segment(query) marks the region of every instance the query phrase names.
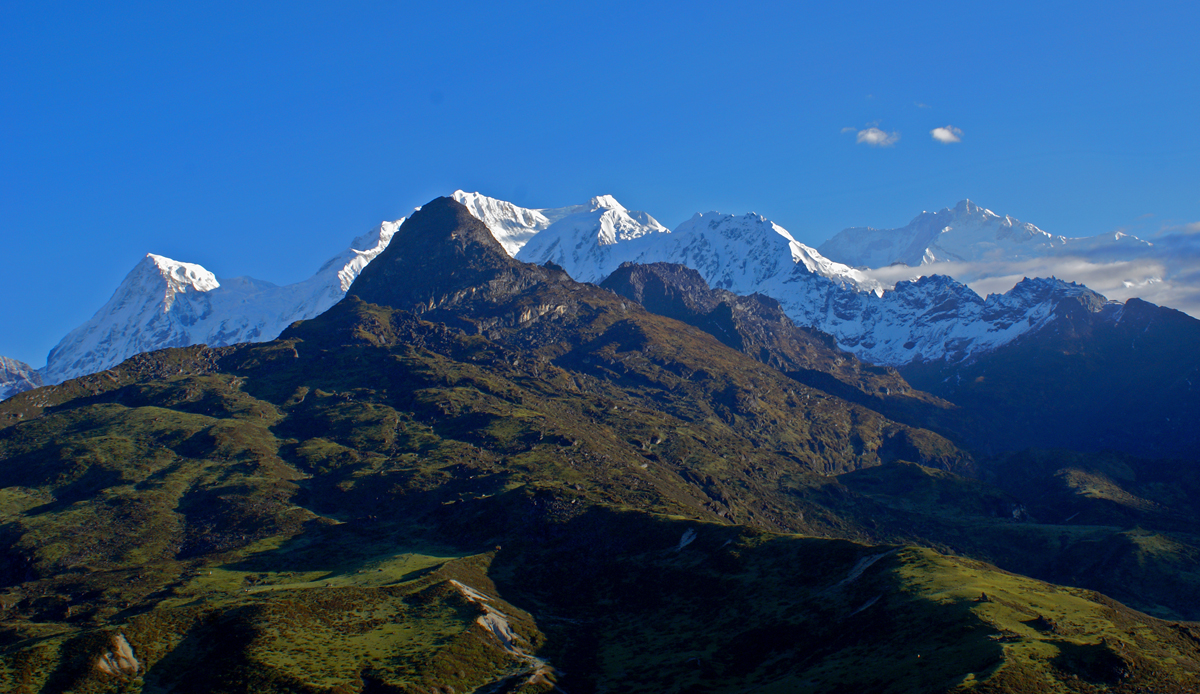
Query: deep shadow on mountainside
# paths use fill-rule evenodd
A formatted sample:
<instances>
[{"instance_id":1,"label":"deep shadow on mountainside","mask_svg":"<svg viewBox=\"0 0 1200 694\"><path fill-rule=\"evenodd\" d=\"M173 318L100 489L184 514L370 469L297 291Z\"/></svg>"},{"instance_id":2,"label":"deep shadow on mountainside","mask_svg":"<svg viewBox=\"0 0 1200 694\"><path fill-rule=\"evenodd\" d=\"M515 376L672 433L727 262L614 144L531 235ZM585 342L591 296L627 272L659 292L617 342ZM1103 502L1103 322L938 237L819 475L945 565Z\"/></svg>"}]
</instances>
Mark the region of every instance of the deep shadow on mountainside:
<instances>
[{"instance_id":1,"label":"deep shadow on mountainside","mask_svg":"<svg viewBox=\"0 0 1200 694\"><path fill-rule=\"evenodd\" d=\"M1200 449L1200 356L1193 347L1200 342L1200 321L1178 311L1132 299L1121 306L1085 289L1057 299L1051 322L999 348L962 361L916 362L897 369L870 365L837 348L835 339L814 329L795 326L774 299L760 295L740 296L718 289L710 289L696 270L668 263L641 265L626 263L600 285L641 304L650 311L686 322L793 378L884 414L891 419L938 432L983 458L1034 448L1063 448L1090 452L1117 451L1148 458L1198 459ZM1026 292L1046 291L1056 280L1024 282ZM1033 297L1031 303L1049 303L1050 296Z\"/></svg>"},{"instance_id":2,"label":"deep shadow on mountainside","mask_svg":"<svg viewBox=\"0 0 1200 694\"><path fill-rule=\"evenodd\" d=\"M778 301L760 294L741 296L722 289L711 289L697 271L672 263L633 264L625 263L599 285L639 303L651 312L676 319L705 331L726 345L746 354L800 382L876 411L894 420L920 427L954 416L952 404L910 386L896 369L866 364L853 355L838 348L834 338L815 329L796 326L784 313Z\"/></svg>"},{"instance_id":3,"label":"deep shadow on mountainside","mask_svg":"<svg viewBox=\"0 0 1200 694\"><path fill-rule=\"evenodd\" d=\"M268 343L164 350L135 357L113 369L0 402L0 683L16 692L191 692L746 691L1045 692L1198 691L1200 636L1195 620L1196 512L1187 500L1196 480L1132 460L1048 453L1010 462L1024 476L1008 487L986 480L988 471L948 440L793 379L694 326L648 312L631 299L507 257L485 226L445 197L415 213L335 308ZM1053 561L1062 552L1088 557L1098 551L1114 561L1064 568ZM1111 583L1130 604L1170 619L1157 619L1094 591ZM994 564L1053 580L1070 569L1073 588L998 570Z\"/></svg>"},{"instance_id":4,"label":"deep shadow on mountainside","mask_svg":"<svg viewBox=\"0 0 1200 694\"><path fill-rule=\"evenodd\" d=\"M972 440L971 449L984 455L1029 448L1066 448L1083 451L1120 451L1144 457L1200 460L1200 351L1200 321L1181 312L1131 298L1125 304L1091 308L1082 301L1064 301L1058 306L1054 320L1045 327L964 363L912 363L899 371L914 386L956 404L955 416L938 419L936 429L958 441Z\"/></svg>"}]
</instances>

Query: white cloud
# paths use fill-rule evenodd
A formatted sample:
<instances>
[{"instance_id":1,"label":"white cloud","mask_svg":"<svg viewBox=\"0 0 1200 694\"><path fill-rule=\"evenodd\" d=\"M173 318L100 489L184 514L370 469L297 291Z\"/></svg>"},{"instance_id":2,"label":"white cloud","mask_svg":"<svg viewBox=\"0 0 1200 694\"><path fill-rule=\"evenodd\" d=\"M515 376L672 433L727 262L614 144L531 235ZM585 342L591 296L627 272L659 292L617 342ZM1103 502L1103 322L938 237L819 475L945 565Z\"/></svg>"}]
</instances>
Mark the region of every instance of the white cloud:
<instances>
[{"instance_id":1,"label":"white cloud","mask_svg":"<svg viewBox=\"0 0 1200 694\"><path fill-rule=\"evenodd\" d=\"M853 132L857 131L857 128L853 127L845 127L841 129L841 133L845 134L843 133Z\"/></svg>"},{"instance_id":2,"label":"white cloud","mask_svg":"<svg viewBox=\"0 0 1200 694\"><path fill-rule=\"evenodd\" d=\"M921 102L917 102L915 105L919 108L926 109L931 108L930 106L926 104Z\"/></svg>"},{"instance_id":3,"label":"white cloud","mask_svg":"<svg viewBox=\"0 0 1200 694\"><path fill-rule=\"evenodd\" d=\"M887 133L875 127L871 127L866 129L859 131L856 138L857 144L865 144L876 147L890 147L901 138L898 132Z\"/></svg>"},{"instance_id":4,"label":"white cloud","mask_svg":"<svg viewBox=\"0 0 1200 694\"><path fill-rule=\"evenodd\" d=\"M962 130L951 125L936 128L930 131L932 138L944 144L948 144L961 142L961 138L963 134Z\"/></svg>"}]
</instances>

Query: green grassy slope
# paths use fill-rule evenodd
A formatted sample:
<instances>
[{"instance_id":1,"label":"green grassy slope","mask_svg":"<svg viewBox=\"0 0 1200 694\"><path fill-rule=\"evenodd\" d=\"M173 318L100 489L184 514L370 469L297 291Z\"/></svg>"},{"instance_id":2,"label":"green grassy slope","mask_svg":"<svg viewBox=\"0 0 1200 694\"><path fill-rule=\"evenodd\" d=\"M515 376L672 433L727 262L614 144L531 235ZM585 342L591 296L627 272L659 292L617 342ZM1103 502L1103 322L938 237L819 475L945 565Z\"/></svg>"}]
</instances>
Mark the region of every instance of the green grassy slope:
<instances>
[{"instance_id":1,"label":"green grassy slope","mask_svg":"<svg viewBox=\"0 0 1200 694\"><path fill-rule=\"evenodd\" d=\"M799 383L695 329L541 268L530 276L501 257L430 281L434 294L385 306L351 297L317 319L295 325L275 342L216 349L197 347L141 355L111 370L0 402L0 690L23 692L294 692L705 691L1098 691L1194 691L1200 634L1191 625L1155 620L1089 590L1055 586L1000 571L981 559L1053 573L1055 551L1126 536L1161 556L1186 556L1142 536L1090 525L1064 544L1058 527L1012 514L1030 491L966 478L978 466L948 441ZM1083 587L1110 580L1164 616L1187 616L1186 589L1145 591L1102 566L1069 577ZM451 237L470 261L472 228L454 227ZM1153 579L1182 564L1150 564L1138 576ZM1140 498L1168 499L1126 482L1120 488ZM1043 500L1054 511L1079 494ZM1032 465L1031 485L1049 473Z\"/></svg>"}]
</instances>

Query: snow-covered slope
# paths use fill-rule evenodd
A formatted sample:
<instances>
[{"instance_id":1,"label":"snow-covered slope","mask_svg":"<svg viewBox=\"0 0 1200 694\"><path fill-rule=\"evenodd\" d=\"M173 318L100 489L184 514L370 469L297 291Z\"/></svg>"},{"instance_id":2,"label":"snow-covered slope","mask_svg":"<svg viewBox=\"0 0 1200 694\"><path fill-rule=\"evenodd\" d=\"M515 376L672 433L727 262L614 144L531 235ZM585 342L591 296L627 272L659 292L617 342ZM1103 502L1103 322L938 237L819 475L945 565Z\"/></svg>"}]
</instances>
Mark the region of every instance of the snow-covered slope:
<instances>
[{"instance_id":1,"label":"snow-covered slope","mask_svg":"<svg viewBox=\"0 0 1200 694\"><path fill-rule=\"evenodd\" d=\"M42 380L40 372L24 362L0 356L0 401L16 394L42 385Z\"/></svg>"},{"instance_id":2,"label":"snow-covered slope","mask_svg":"<svg viewBox=\"0 0 1200 694\"><path fill-rule=\"evenodd\" d=\"M898 263L913 267L947 261L978 262L1027 259L1057 254L1094 252L1103 249L1127 255L1140 253L1151 247L1148 242L1119 232L1084 238L1069 238L1050 234L1031 224L1021 222L1009 216L1000 216L967 200L962 200L954 207L935 212L923 212L904 227L897 229L847 228L818 247L822 255L854 267L878 268Z\"/></svg>"},{"instance_id":3,"label":"snow-covered slope","mask_svg":"<svg viewBox=\"0 0 1200 694\"><path fill-rule=\"evenodd\" d=\"M468 208L474 216L485 223L510 256L514 256L529 239L552 223L542 210L522 208L514 204L485 196L478 193L468 193L458 189L451 195L454 199Z\"/></svg>"},{"instance_id":4,"label":"snow-covered slope","mask_svg":"<svg viewBox=\"0 0 1200 694\"><path fill-rule=\"evenodd\" d=\"M311 278L285 287L247 277L219 279L201 266L149 254L132 270L106 304L91 319L66 335L48 355L47 366L39 372L48 385L109 368L135 354L167 347L206 344L214 346L273 339L294 321L316 316L340 300L363 268L385 249L404 219L381 223L380 227L354 240L346 250L326 262ZM486 222L507 251L514 254L530 237L561 218L592 209L590 205L534 210L459 189L452 196Z\"/></svg>"},{"instance_id":5,"label":"snow-covered slope","mask_svg":"<svg viewBox=\"0 0 1200 694\"><path fill-rule=\"evenodd\" d=\"M732 216L714 212L697 214L669 233L649 215L628 212L609 196L594 199L592 211L567 216L534 237L516 256L526 262L559 264L578 281L600 282L625 262L647 263L660 262L679 263L698 270L710 286L740 293L786 294L798 280L813 275L828 278L838 285L858 291L880 291L880 284L856 270L824 258L813 249L794 240L786 230L759 215Z\"/></svg>"},{"instance_id":6,"label":"snow-covered slope","mask_svg":"<svg viewBox=\"0 0 1200 694\"><path fill-rule=\"evenodd\" d=\"M167 347L206 344L213 346L273 339L292 322L317 315L339 301L362 269L385 248L403 220L382 223L379 228L356 239L349 248L325 263L313 277L293 285L280 286L246 277L219 280L202 267L149 253L128 275L109 301L88 321L69 333L50 353L42 378L49 384L107 369L138 353Z\"/></svg>"},{"instance_id":7,"label":"snow-covered slope","mask_svg":"<svg viewBox=\"0 0 1200 694\"><path fill-rule=\"evenodd\" d=\"M462 190L456 190L451 197L468 208L473 215L485 223L510 256L514 256L533 236L566 216L589 211L598 200L611 200L611 196L600 196L587 205L577 205L559 208L528 209L520 207L512 203L485 196L479 193L468 193Z\"/></svg>"}]
</instances>

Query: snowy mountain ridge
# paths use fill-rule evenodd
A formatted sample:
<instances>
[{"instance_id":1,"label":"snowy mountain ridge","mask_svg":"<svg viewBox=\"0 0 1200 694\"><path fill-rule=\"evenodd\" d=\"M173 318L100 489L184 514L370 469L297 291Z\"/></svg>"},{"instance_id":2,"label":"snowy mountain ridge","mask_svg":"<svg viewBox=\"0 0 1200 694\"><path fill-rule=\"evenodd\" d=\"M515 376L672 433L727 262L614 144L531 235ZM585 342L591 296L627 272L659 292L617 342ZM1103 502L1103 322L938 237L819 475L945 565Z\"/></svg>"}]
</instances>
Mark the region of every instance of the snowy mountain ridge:
<instances>
[{"instance_id":1,"label":"snowy mountain ridge","mask_svg":"<svg viewBox=\"0 0 1200 694\"><path fill-rule=\"evenodd\" d=\"M48 385L107 369L138 353L155 349L201 344L216 346L273 339L292 322L316 316L340 300L362 269L386 247L404 219L382 223L379 228L354 240L348 249L323 264L316 274L301 282L283 287L244 276L221 281L200 265L181 262L150 253L128 274L111 298L90 320L67 334L50 353L41 377Z\"/></svg>"},{"instance_id":2,"label":"snowy mountain ridge","mask_svg":"<svg viewBox=\"0 0 1200 694\"><path fill-rule=\"evenodd\" d=\"M595 196L586 204L554 208L533 209L520 207L512 203L485 196L479 193L469 193L460 189L455 191L450 197L462 204L477 218L484 222L509 255L514 257L535 235L567 217L583 215L576 223L582 223L592 215L596 215L597 233L609 243L643 234L650 230L667 231L646 213L628 211L610 195Z\"/></svg>"},{"instance_id":3,"label":"snowy mountain ridge","mask_svg":"<svg viewBox=\"0 0 1200 694\"><path fill-rule=\"evenodd\" d=\"M599 283L624 263L674 262L697 270L710 286L740 294L760 293L778 300L785 312L797 325L814 327L835 337L840 347L871 363L898 366L916 361L963 360L1041 329L1052 320L1062 303L1081 302L1095 310L1108 300L1083 286L1054 279L1026 279L1008 292L982 298L967 286L948 277L936 275L899 283L890 292L862 271L830 259L817 250L796 241L786 229L757 214L698 213L669 233L650 217L638 217L610 199L595 198L589 210L567 215L536 233L515 255L524 262L557 264L576 280ZM975 220L976 235L995 231L994 236L1041 242L1050 235L965 201L953 210L935 214L935 220L923 219L927 231L952 216ZM606 219L618 220L633 233L613 234L606 225Z\"/></svg>"},{"instance_id":4,"label":"snowy mountain ridge","mask_svg":"<svg viewBox=\"0 0 1200 694\"><path fill-rule=\"evenodd\" d=\"M531 239L515 256L519 260L536 263L552 262L562 267L576 280L598 283L626 262L646 263L674 262L698 269L710 286L740 293L764 292L765 284L783 284L795 273L819 275L858 291L882 291L881 285L861 272L822 257L817 251L796 241L783 227L753 213L737 216L715 212L698 213L670 232L646 213L631 211L597 197L593 209L565 217Z\"/></svg>"},{"instance_id":5,"label":"snowy mountain ridge","mask_svg":"<svg viewBox=\"0 0 1200 694\"><path fill-rule=\"evenodd\" d=\"M1021 222L1010 216L1001 216L968 200L962 200L954 207L935 212L923 212L904 227L896 229L877 229L869 227L846 228L818 247L824 257L855 267L879 268L898 263L912 267L925 266L941 262L976 262L998 260L1017 260L1063 253L1118 249L1127 254L1142 252L1152 245L1139 238L1118 232L1083 238L1071 238L1050 234L1032 224Z\"/></svg>"}]
</instances>

